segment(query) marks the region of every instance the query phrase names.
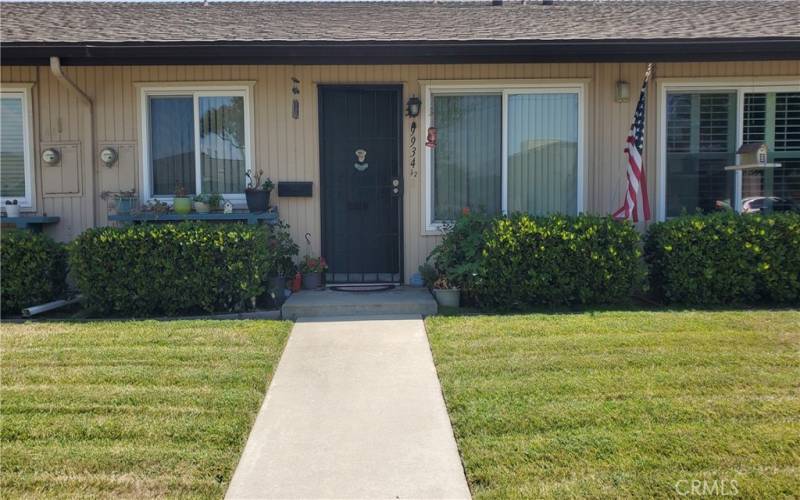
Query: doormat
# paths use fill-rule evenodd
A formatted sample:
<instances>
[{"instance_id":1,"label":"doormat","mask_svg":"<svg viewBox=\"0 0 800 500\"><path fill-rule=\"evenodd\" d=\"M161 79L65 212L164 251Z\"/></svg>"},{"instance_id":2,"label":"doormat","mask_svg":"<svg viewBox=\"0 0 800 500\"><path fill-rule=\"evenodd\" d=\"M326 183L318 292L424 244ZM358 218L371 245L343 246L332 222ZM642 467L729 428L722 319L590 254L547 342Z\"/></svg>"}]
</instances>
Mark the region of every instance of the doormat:
<instances>
[{"instance_id":1,"label":"doormat","mask_svg":"<svg viewBox=\"0 0 800 500\"><path fill-rule=\"evenodd\" d=\"M397 285L389 284L384 285L379 284L375 285L357 285L335 286L331 286L327 288L334 291L353 292L377 292L390 290L395 288Z\"/></svg>"}]
</instances>

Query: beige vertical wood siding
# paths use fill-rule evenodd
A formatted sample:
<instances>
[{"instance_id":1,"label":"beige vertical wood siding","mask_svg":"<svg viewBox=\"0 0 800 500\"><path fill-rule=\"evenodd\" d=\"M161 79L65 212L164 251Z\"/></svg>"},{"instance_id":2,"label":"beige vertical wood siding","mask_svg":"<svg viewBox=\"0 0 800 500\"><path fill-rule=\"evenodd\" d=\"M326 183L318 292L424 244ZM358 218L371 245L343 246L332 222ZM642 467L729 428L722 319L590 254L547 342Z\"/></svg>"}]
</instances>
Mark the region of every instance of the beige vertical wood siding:
<instances>
[{"instance_id":1,"label":"beige vertical wood siding","mask_svg":"<svg viewBox=\"0 0 800 500\"><path fill-rule=\"evenodd\" d=\"M507 64L313 66L121 66L65 68L65 73L95 101L97 131L94 145L89 144L90 122L87 108L55 80L47 67L2 67L1 82L34 82L33 95L37 211L62 217L61 224L47 230L59 239L69 240L89 226L106 224L106 206L99 193L135 188L141 192L141 155L138 83L210 81L254 81L254 165L276 181L301 180L314 182L314 198L276 198L282 218L292 226L292 233L305 252L304 233L312 234L312 253L320 252L319 162L317 100L317 84L356 83L401 83L404 87L404 102L412 93L420 95L420 80L509 79L587 79L586 211L606 214L619 206L624 186L624 159L621 147L629 127L645 64L577 63L573 64ZM662 63L657 65L656 78L689 77L751 77L800 76L800 61L768 61L764 62ZM438 237L422 235L423 172L411 179L406 155L404 167L404 246L406 279L438 242ZM76 147L81 159L75 182L60 181L67 189L53 180L64 176L42 175L40 152L51 145ZM650 175L648 181L652 206L656 207L655 173L658 116L655 97L648 106L647 155ZM113 168L91 164L92 148L97 152L107 145L120 151L120 160ZM291 119L291 77L300 79L300 119ZM615 82L620 79L630 82L632 98L627 104L614 102ZM404 123L403 152L407 155L410 121ZM418 121L418 144L424 142L422 121ZM79 193L68 192L77 184Z\"/></svg>"}]
</instances>

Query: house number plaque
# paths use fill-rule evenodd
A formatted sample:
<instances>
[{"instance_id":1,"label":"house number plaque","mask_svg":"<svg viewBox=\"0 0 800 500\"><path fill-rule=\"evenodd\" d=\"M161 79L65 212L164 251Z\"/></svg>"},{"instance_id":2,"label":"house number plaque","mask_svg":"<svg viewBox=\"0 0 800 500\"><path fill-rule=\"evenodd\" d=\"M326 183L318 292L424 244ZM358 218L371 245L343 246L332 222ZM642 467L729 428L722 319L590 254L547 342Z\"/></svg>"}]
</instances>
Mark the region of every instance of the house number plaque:
<instances>
[{"instance_id":1,"label":"house number plaque","mask_svg":"<svg viewBox=\"0 0 800 500\"><path fill-rule=\"evenodd\" d=\"M417 141L416 132L417 126L416 121L412 121L410 131L409 158L410 169L409 173L409 177L416 178L418 174L417 169Z\"/></svg>"}]
</instances>

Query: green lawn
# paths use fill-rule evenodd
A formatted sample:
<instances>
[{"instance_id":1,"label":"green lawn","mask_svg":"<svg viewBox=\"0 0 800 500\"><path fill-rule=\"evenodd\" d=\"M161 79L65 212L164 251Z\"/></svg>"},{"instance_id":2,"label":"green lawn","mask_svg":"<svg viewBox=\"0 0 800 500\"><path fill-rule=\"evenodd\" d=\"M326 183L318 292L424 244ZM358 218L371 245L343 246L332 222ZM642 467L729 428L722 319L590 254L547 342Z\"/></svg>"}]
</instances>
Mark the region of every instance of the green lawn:
<instances>
[{"instance_id":1,"label":"green lawn","mask_svg":"<svg viewBox=\"0 0 800 500\"><path fill-rule=\"evenodd\" d=\"M145 497L162 496L221 497L225 491L291 327L287 322L243 321L110 322L78 323L3 324L0 335L2 386L0 465L2 472L0 490L4 498L52 496L67 497Z\"/></svg>"},{"instance_id":2,"label":"green lawn","mask_svg":"<svg viewBox=\"0 0 800 500\"><path fill-rule=\"evenodd\" d=\"M709 492L716 481L717 493L738 491L739 496L769 498L800 495L800 311L761 311L757 312L613 312L491 316L431 317L426 322L436 364L474 497L675 497L690 490L693 481L705 481Z\"/></svg>"}]
</instances>

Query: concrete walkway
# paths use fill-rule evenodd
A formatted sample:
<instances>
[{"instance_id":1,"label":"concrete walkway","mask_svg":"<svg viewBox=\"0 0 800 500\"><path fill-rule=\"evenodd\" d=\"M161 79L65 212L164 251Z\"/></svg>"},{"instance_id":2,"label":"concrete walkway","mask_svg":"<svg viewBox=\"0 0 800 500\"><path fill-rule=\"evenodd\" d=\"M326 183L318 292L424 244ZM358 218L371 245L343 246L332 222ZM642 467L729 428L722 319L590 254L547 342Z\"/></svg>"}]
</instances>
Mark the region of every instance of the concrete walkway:
<instances>
[{"instance_id":1,"label":"concrete walkway","mask_svg":"<svg viewBox=\"0 0 800 500\"><path fill-rule=\"evenodd\" d=\"M302 319L296 323L225 497L233 498L470 498L469 492L438 381L423 324L419 316L384 316L356 318Z\"/></svg>"}]
</instances>

